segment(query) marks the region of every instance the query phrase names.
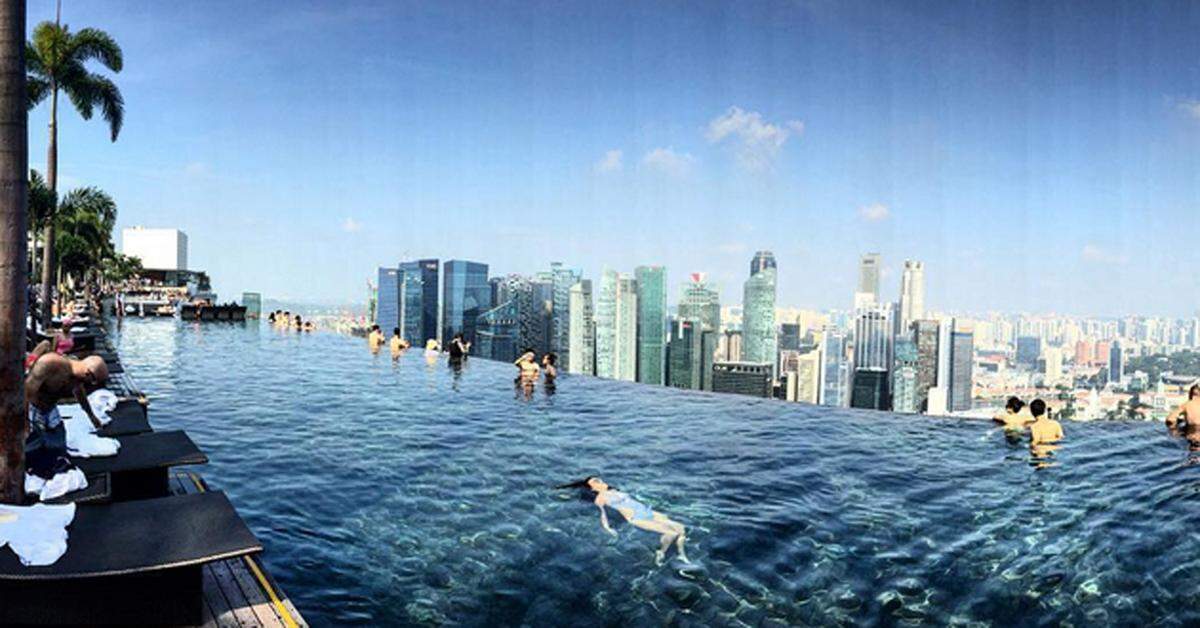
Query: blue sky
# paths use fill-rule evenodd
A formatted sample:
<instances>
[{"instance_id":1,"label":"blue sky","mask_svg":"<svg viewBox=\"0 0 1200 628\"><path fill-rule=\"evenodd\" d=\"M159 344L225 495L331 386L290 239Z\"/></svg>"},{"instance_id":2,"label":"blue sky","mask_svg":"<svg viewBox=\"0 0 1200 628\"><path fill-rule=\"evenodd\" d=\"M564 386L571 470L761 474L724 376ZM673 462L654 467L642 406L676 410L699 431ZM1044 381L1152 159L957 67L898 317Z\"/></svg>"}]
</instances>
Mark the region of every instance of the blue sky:
<instances>
[{"instance_id":1,"label":"blue sky","mask_svg":"<svg viewBox=\"0 0 1200 628\"><path fill-rule=\"evenodd\" d=\"M94 184L114 194L122 225L177 226L189 234L191 266L208 270L223 298L251 289L280 298L362 300L375 267L421 256L489 262L493 273L534 272L559 259L595 278L605 266L631 272L639 264L665 264L676 286L692 271L705 271L737 303L755 249L773 249L779 261L780 305L849 307L859 254L883 253L887 296L895 294L904 258L925 260L930 308L1188 316L1200 308L1200 249L1195 236L1200 178L1200 7L1193 3L1001 2L628 2L104 2L64 0L64 23L107 29L125 48L125 70L116 77L126 99L126 127L114 145L100 122L62 115L60 188ZM30 113L31 166L44 169L46 110ZM29 25L53 17L53 2L34 0Z\"/></svg>"}]
</instances>

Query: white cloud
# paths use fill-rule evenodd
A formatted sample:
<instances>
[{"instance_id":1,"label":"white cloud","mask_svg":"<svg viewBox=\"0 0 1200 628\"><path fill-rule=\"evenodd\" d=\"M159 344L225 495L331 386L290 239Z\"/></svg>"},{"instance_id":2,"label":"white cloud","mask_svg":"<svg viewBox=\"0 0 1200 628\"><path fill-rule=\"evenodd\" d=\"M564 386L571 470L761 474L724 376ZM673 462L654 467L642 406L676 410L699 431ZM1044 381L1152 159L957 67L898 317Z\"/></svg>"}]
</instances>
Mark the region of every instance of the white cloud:
<instances>
[{"instance_id":1,"label":"white cloud","mask_svg":"<svg viewBox=\"0 0 1200 628\"><path fill-rule=\"evenodd\" d=\"M1089 243L1084 245L1081 252L1081 258L1086 262L1102 264L1124 264L1128 261L1128 257L1123 255L1119 255L1094 244Z\"/></svg>"},{"instance_id":2,"label":"white cloud","mask_svg":"<svg viewBox=\"0 0 1200 628\"><path fill-rule=\"evenodd\" d=\"M353 233L361 230L362 224L355 220L351 217L347 217L343 222L341 226L342 230L348 233Z\"/></svg>"},{"instance_id":3,"label":"white cloud","mask_svg":"<svg viewBox=\"0 0 1200 628\"><path fill-rule=\"evenodd\" d=\"M1180 101L1177 105L1179 109L1187 114L1191 117L1197 120L1200 120L1200 101L1196 100L1185 100Z\"/></svg>"},{"instance_id":4,"label":"white cloud","mask_svg":"<svg viewBox=\"0 0 1200 628\"><path fill-rule=\"evenodd\" d=\"M772 166L782 147L792 135L799 135L803 133L804 125L802 121L793 120L778 124L766 122L759 112L747 112L736 106L732 106L725 113L710 121L705 135L707 140L713 144L728 142L733 148L739 162L745 167L752 170L765 170Z\"/></svg>"},{"instance_id":5,"label":"white cloud","mask_svg":"<svg viewBox=\"0 0 1200 628\"><path fill-rule=\"evenodd\" d=\"M885 220L890 217L890 210L887 206L880 203L874 203L862 206L858 208L857 212L860 218L869 222L877 222Z\"/></svg>"},{"instance_id":6,"label":"white cloud","mask_svg":"<svg viewBox=\"0 0 1200 628\"><path fill-rule=\"evenodd\" d=\"M679 153L670 148L656 148L646 153L642 159L643 167L669 175L677 177L685 176L690 172L696 158L687 153Z\"/></svg>"},{"instance_id":7,"label":"white cloud","mask_svg":"<svg viewBox=\"0 0 1200 628\"><path fill-rule=\"evenodd\" d=\"M607 150L604 155L594 166L594 170L599 173L607 173L622 171L623 165L622 161L623 155L623 151L618 149Z\"/></svg>"}]
</instances>

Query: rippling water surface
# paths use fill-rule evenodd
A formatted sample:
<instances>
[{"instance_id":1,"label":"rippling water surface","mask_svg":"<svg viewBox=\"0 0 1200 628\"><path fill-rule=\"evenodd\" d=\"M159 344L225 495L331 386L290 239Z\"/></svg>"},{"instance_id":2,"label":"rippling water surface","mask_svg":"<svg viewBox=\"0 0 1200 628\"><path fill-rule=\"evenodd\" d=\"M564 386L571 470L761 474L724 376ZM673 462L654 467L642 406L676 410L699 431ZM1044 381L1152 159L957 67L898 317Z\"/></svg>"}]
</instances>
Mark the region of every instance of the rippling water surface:
<instances>
[{"instance_id":1,"label":"rippling water surface","mask_svg":"<svg viewBox=\"0 0 1200 628\"><path fill-rule=\"evenodd\" d=\"M151 417L158 429L185 428L213 460L202 472L211 485L226 491L267 548L264 560L312 625L600 625L1059 624L1194 624L1200 621L1200 466L1156 424L1067 424L1068 440L1050 465L1033 465L1026 447L1009 446L998 431L983 423L840 410L563 376L553 396L539 388L529 399L513 390L513 367L476 359L457 375L441 359L429 365L418 351L394 361L367 353L364 341L334 335L281 333L264 327L129 320L114 334L127 369L151 398ZM594 472L688 526L691 568L676 561L655 567L656 536L620 524L616 540L601 531L595 507L551 486Z\"/></svg>"}]
</instances>

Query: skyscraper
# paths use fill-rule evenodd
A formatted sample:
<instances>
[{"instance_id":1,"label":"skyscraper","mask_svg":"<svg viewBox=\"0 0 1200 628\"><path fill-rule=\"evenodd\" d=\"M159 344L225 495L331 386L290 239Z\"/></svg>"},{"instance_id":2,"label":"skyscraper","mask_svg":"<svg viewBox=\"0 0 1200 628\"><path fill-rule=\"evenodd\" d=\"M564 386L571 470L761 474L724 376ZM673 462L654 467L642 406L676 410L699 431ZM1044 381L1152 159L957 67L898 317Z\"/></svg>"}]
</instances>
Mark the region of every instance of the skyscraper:
<instances>
[{"instance_id":1,"label":"skyscraper","mask_svg":"<svg viewBox=\"0 0 1200 628\"><path fill-rule=\"evenodd\" d=\"M596 332L593 307L592 280L583 279L571 287L569 299L570 322L569 329L569 351L572 358L568 365L568 373L595 375L595 336Z\"/></svg>"},{"instance_id":2,"label":"skyscraper","mask_svg":"<svg viewBox=\"0 0 1200 628\"><path fill-rule=\"evenodd\" d=\"M665 368L667 303L666 296L666 269L661 266L640 266L635 269L637 296L637 382L659 385L665 384L664 372Z\"/></svg>"},{"instance_id":3,"label":"skyscraper","mask_svg":"<svg viewBox=\"0 0 1200 628\"><path fill-rule=\"evenodd\" d=\"M908 413L916 413L919 409L918 384L918 374L919 358L916 343L908 338L897 339L895 346L891 385L892 403L892 408L895 412Z\"/></svg>"},{"instance_id":4,"label":"skyscraper","mask_svg":"<svg viewBox=\"0 0 1200 628\"><path fill-rule=\"evenodd\" d=\"M705 276L701 273L692 273L688 284L683 287L677 312L678 318L699 321L704 329L716 332L720 330L721 322L719 292L705 283Z\"/></svg>"},{"instance_id":5,"label":"skyscraper","mask_svg":"<svg viewBox=\"0 0 1200 628\"><path fill-rule=\"evenodd\" d=\"M893 332L892 323L893 309L890 304L877 304L859 308L856 312L854 366L850 407L885 410L890 408L889 393L889 372L891 365Z\"/></svg>"},{"instance_id":6,"label":"skyscraper","mask_svg":"<svg viewBox=\"0 0 1200 628\"><path fill-rule=\"evenodd\" d=\"M519 299L513 298L481 314L476 321L476 339L471 348L472 354L489 359L508 362L515 361L519 351L520 335L520 322Z\"/></svg>"},{"instance_id":7,"label":"skyscraper","mask_svg":"<svg viewBox=\"0 0 1200 628\"><path fill-rule=\"evenodd\" d=\"M571 351L570 342L570 301L571 289L581 280L581 273L577 270L565 268L561 262L553 262L547 277L551 285L551 301L549 331L549 350L557 352L559 367L571 372L570 367Z\"/></svg>"},{"instance_id":8,"label":"skyscraper","mask_svg":"<svg viewBox=\"0 0 1200 628\"><path fill-rule=\"evenodd\" d=\"M393 329L399 326L400 298L400 272L394 268L378 267L377 301L375 311L375 324L380 326L384 334L390 336Z\"/></svg>"},{"instance_id":9,"label":"skyscraper","mask_svg":"<svg viewBox=\"0 0 1200 628\"><path fill-rule=\"evenodd\" d=\"M637 304L636 283L633 279L606 269L602 274L596 308L596 376L607 378L634 381L636 376L637 322Z\"/></svg>"},{"instance_id":10,"label":"skyscraper","mask_svg":"<svg viewBox=\"0 0 1200 628\"><path fill-rule=\"evenodd\" d=\"M929 320L918 320L913 322L912 328L917 352L915 412L925 412L928 408L929 390L937 384L938 358L938 340L939 326L937 321Z\"/></svg>"},{"instance_id":11,"label":"skyscraper","mask_svg":"<svg viewBox=\"0 0 1200 628\"><path fill-rule=\"evenodd\" d=\"M702 388L702 325L697 321L682 319L672 320L669 347L669 387L698 390Z\"/></svg>"},{"instance_id":12,"label":"skyscraper","mask_svg":"<svg viewBox=\"0 0 1200 628\"><path fill-rule=\"evenodd\" d=\"M906 260L901 282L901 287L899 305L900 312L899 321L899 330L906 333L910 329L912 322L924 318L924 298L925 288L923 263L919 261Z\"/></svg>"},{"instance_id":13,"label":"skyscraper","mask_svg":"<svg viewBox=\"0 0 1200 628\"><path fill-rule=\"evenodd\" d=\"M438 259L426 259L401 263L398 268L401 274L400 289L400 325L403 336L414 345L423 345L428 339L439 339L439 312Z\"/></svg>"},{"instance_id":14,"label":"skyscraper","mask_svg":"<svg viewBox=\"0 0 1200 628\"><path fill-rule=\"evenodd\" d=\"M952 330L951 335L951 355L949 379L949 410L953 412L970 410L973 406L972 388L973 384L973 368L974 344L972 332Z\"/></svg>"},{"instance_id":15,"label":"skyscraper","mask_svg":"<svg viewBox=\"0 0 1200 628\"><path fill-rule=\"evenodd\" d=\"M772 252L768 251L757 251L751 262L750 273L750 277L768 268L773 269L777 268L776 260Z\"/></svg>"},{"instance_id":16,"label":"skyscraper","mask_svg":"<svg viewBox=\"0 0 1200 628\"><path fill-rule=\"evenodd\" d=\"M443 263L443 291L442 338L447 343L455 334L462 333L465 341L475 343L476 324L480 315L491 309L491 290L488 280L488 266L485 264L461 260L449 260Z\"/></svg>"},{"instance_id":17,"label":"skyscraper","mask_svg":"<svg viewBox=\"0 0 1200 628\"><path fill-rule=\"evenodd\" d=\"M539 354L548 351L546 329L544 295L539 295L539 283L518 275L508 275L498 282L496 293L505 300L478 318L476 334L480 341L479 355L499 360L516 360L516 353L509 354L509 342L513 352L531 348Z\"/></svg>"},{"instance_id":18,"label":"skyscraper","mask_svg":"<svg viewBox=\"0 0 1200 628\"><path fill-rule=\"evenodd\" d=\"M879 253L867 253L862 256L860 263L858 288L857 293L871 294L874 302L878 303L880 300L880 264L881 262Z\"/></svg>"},{"instance_id":19,"label":"skyscraper","mask_svg":"<svg viewBox=\"0 0 1200 628\"><path fill-rule=\"evenodd\" d=\"M836 407L846 407L849 402L848 389L850 377L850 365L846 357L846 335L835 328L829 328L824 333L820 347L823 367L821 396L818 403Z\"/></svg>"},{"instance_id":20,"label":"skyscraper","mask_svg":"<svg viewBox=\"0 0 1200 628\"><path fill-rule=\"evenodd\" d=\"M1122 382L1124 375L1124 355L1121 345L1117 342L1113 342L1109 354L1109 366L1108 381L1117 384Z\"/></svg>"},{"instance_id":21,"label":"skyscraper","mask_svg":"<svg viewBox=\"0 0 1200 628\"><path fill-rule=\"evenodd\" d=\"M743 360L752 363L764 363L774 365L777 359L777 343L775 323L776 281L776 270L773 257L767 251L761 251L756 254L755 260L762 258L759 271L750 276L744 286L743 311Z\"/></svg>"},{"instance_id":22,"label":"skyscraper","mask_svg":"<svg viewBox=\"0 0 1200 628\"><path fill-rule=\"evenodd\" d=\"M781 352L780 363L781 378L785 383L786 388L784 398L789 401L794 401L815 404L819 402L822 377L821 351L817 348L809 346L806 350L786 350Z\"/></svg>"}]
</instances>

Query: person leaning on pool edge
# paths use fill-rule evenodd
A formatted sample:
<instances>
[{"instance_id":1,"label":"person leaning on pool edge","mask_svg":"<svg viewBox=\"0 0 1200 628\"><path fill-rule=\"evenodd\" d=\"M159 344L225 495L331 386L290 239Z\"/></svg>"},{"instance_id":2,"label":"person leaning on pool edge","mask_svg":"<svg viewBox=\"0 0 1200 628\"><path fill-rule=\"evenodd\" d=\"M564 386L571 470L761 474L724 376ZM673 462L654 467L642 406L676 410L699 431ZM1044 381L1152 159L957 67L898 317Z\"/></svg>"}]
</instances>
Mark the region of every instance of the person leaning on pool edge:
<instances>
[{"instance_id":1,"label":"person leaning on pool edge","mask_svg":"<svg viewBox=\"0 0 1200 628\"><path fill-rule=\"evenodd\" d=\"M1188 394L1188 400L1174 409L1166 418L1166 425L1170 428L1176 428L1181 417L1185 426L1191 428L1200 428L1200 384L1195 384L1190 387Z\"/></svg>"},{"instance_id":2,"label":"person leaning on pool edge","mask_svg":"<svg viewBox=\"0 0 1200 628\"><path fill-rule=\"evenodd\" d=\"M557 486L558 489L580 488L590 492L593 496L593 502L600 510L601 527L614 538L618 534L609 526L605 506L615 509L630 524L640 529L661 534L660 547L655 553L656 564L661 565L665 560L666 552L674 542L678 557L685 563L690 562L685 553L686 530L683 525L652 509L629 495L607 484L597 476L589 476L581 480Z\"/></svg>"}]
</instances>

